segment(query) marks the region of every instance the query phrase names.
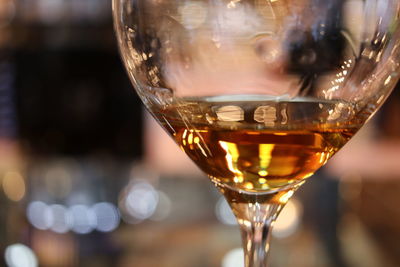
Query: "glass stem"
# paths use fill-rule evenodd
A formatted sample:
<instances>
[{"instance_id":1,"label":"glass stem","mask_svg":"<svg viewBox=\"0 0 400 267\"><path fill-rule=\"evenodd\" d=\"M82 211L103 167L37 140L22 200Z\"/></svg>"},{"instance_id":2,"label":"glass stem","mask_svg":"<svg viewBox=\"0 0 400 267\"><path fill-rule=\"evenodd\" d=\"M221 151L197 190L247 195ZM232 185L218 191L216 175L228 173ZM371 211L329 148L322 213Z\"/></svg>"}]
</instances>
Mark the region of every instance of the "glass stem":
<instances>
[{"instance_id":1,"label":"glass stem","mask_svg":"<svg viewBox=\"0 0 400 267\"><path fill-rule=\"evenodd\" d=\"M268 257L270 237L273 224L284 205L284 203L270 203L231 203L231 206L237 218L241 230L244 253L245 267L264 267L268 266L267 259Z\"/></svg>"}]
</instances>

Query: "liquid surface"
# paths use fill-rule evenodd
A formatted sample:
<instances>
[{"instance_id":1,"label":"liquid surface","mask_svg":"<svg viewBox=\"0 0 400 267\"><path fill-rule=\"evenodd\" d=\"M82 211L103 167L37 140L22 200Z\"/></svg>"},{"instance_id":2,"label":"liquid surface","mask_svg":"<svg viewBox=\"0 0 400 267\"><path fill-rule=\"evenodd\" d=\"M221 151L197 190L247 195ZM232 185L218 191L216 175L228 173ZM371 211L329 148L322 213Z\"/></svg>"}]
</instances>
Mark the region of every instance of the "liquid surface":
<instances>
[{"instance_id":1,"label":"liquid surface","mask_svg":"<svg viewBox=\"0 0 400 267\"><path fill-rule=\"evenodd\" d=\"M271 192L297 183L310 176L318 169L347 142L358 129L357 124L351 123L354 113L351 105L341 102L330 101L320 102L311 101L307 99L296 99L289 101L276 101L244 96L227 99L211 98L185 99L170 105L164 110L155 110L155 114L163 125L169 131L183 151L208 175L217 186L249 192Z\"/></svg>"}]
</instances>

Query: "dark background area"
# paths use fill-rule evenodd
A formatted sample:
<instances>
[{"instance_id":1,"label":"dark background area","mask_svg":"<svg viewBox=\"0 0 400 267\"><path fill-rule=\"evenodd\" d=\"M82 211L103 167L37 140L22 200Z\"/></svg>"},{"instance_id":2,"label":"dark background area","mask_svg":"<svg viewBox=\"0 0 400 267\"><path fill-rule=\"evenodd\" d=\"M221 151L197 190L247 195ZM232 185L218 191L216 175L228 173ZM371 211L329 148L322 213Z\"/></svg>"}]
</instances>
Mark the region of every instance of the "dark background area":
<instances>
[{"instance_id":1,"label":"dark background area","mask_svg":"<svg viewBox=\"0 0 400 267\"><path fill-rule=\"evenodd\" d=\"M55 154L75 156L81 156L97 154L108 154L129 159L140 157L142 150L141 143L142 107L123 69L116 45L112 25L110 4L103 1L98 2L103 11L91 16L73 16L74 11L86 6L88 14L90 14L90 1L76 2L70 2L65 12L60 14L60 18L51 17L50 23L45 13L26 12L26 9L38 10L47 8L34 1L15 1L16 14L7 30L11 36L4 46L4 56L10 64L14 78L17 135L26 152L32 155L46 156ZM63 7L67 7L67 0ZM52 12L51 7L47 12Z\"/></svg>"},{"instance_id":2,"label":"dark background area","mask_svg":"<svg viewBox=\"0 0 400 267\"><path fill-rule=\"evenodd\" d=\"M118 53L114 46L107 50L103 49L70 49L66 48L54 50L44 47L38 50L30 51L18 50L14 52L16 75L17 102L18 124L19 134L29 152L40 155L61 154L74 156L96 154L110 154L121 157L132 158L141 156L141 127L142 107L129 82L122 68Z\"/></svg>"}]
</instances>

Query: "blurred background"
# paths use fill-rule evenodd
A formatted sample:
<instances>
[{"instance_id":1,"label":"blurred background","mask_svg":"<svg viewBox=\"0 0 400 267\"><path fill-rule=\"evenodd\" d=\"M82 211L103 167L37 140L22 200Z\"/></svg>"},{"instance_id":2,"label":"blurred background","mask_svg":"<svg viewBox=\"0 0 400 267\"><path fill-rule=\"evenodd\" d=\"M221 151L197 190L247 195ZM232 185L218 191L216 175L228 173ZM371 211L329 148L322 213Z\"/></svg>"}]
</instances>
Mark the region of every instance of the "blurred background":
<instances>
[{"instance_id":1,"label":"blurred background","mask_svg":"<svg viewBox=\"0 0 400 267\"><path fill-rule=\"evenodd\" d=\"M239 230L227 205L204 175L195 168L144 111L127 78L120 61L113 32L110 0L0 0L0 265L15 267L87 266L190 267L243 267ZM329 164L307 183L287 205L274 229L271 254L271 267L400 266L400 208L400 92L397 88L378 115Z\"/></svg>"}]
</instances>

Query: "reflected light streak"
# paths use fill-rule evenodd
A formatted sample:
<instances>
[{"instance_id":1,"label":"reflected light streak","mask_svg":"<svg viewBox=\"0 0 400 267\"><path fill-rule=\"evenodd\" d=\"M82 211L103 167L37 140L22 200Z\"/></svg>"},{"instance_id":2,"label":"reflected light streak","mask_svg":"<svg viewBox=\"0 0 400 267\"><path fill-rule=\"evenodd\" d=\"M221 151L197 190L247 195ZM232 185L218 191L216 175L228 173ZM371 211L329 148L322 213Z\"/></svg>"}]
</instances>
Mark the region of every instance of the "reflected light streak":
<instances>
[{"instance_id":1,"label":"reflected light streak","mask_svg":"<svg viewBox=\"0 0 400 267\"><path fill-rule=\"evenodd\" d=\"M235 8L236 7L236 3L239 3L241 1L239 0L234 0L230 1L227 5L227 8Z\"/></svg>"},{"instance_id":2,"label":"reflected light streak","mask_svg":"<svg viewBox=\"0 0 400 267\"><path fill-rule=\"evenodd\" d=\"M336 78L331 80L330 82L332 86L329 88L322 91L325 97L330 98L328 99L332 98L334 93L338 90L339 90L340 86L342 86L345 81L346 77L350 72L349 72L352 67L352 60L350 59L345 61L344 61L342 65L339 67L341 68L340 72L336 73L335 76Z\"/></svg>"},{"instance_id":3,"label":"reflected light streak","mask_svg":"<svg viewBox=\"0 0 400 267\"><path fill-rule=\"evenodd\" d=\"M385 86L389 84L391 80L392 76L391 78L391 75L389 75L384 82L384 84Z\"/></svg>"},{"instance_id":4,"label":"reflected light streak","mask_svg":"<svg viewBox=\"0 0 400 267\"><path fill-rule=\"evenodd\" d=\"M293 196L294 192L295 191L291 190L287 192L281 196L280 195L279 202L283 204L287 203L292 196Z\"/></svg>"},{"instance_id":5,"label":"reflected light streak","mask_svg":"<svg viewBox=\"0 0 400 267\"><path fill-rule=\"evenodd\" d=\"M236 144L228 142L223 141L219 141L220 147L226 151L226 156L225 156L228 168L235 176L234 180L237 184L243 182L243 173L239 170L237 165L239 157L239 152Z\"/></svg>"},{"instance_id":6,"label":"reflected light streak","mask_svg":"<svg viewBox=\"0 0 400 267\"><path fill-rule=\"evenodd\" d=\"M193 134L191 131L188 137L188 143L189 145L193 144Z\"/></svg>"},{"instance_id":7,"label":"reflected light streak","mask_svg":"<svg viewBox=\"0 0 400 267\"><path fill-rule=\"evenodd\" d=\"M260 171L257 173L261 176L267 176L268 174L267 168L268 168L272 158L272 152L274 148L275 145L273 144L260 144L259 147L260 168Z\"/></svg>"}]
</instances>

